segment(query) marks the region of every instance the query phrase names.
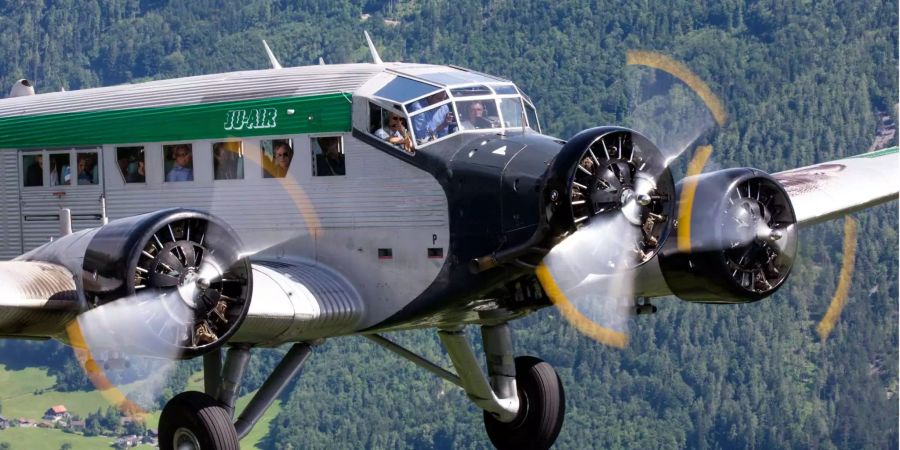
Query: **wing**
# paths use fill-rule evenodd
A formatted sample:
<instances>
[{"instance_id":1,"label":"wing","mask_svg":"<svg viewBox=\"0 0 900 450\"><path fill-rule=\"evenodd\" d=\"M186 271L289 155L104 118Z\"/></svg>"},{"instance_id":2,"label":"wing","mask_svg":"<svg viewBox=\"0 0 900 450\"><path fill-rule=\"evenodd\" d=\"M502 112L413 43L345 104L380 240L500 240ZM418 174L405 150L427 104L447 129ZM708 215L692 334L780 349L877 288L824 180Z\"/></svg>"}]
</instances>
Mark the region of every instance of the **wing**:
<instances>
[{"instance_id":1,"label":"wing","mask_svg":"<svg viewBox=\"0 0 900 450\"><path fill-rule=\"evenodd\" d=\"M861 209L898 198L898 146L848 158L814 165L774 174L774 178L784 186L794 207L798 224L805 226L825 221Z\"/></svg>"},{"instance_id":2,"label":"wing","mask_svg":"<svg viewBox=\"0 0 900 450\"><path fill-rule=\"evenodd\" d=\"M0 336L42 338L46 338L63 334L67 323L76 316L78 307L78 297L73 276L67 269L59 265L42 262L26 261L6 261L0 263L0 316Z\"/></svg>"}]
</instances>

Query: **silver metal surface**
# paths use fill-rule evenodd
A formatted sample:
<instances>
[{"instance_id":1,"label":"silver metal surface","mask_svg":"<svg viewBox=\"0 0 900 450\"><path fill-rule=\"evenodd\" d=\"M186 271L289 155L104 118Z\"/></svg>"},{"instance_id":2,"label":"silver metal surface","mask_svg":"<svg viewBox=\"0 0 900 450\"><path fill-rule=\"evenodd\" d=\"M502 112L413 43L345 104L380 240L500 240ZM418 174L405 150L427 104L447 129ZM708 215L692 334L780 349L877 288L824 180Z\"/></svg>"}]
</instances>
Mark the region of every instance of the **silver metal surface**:
<instances>
[{"instance_id":1,"label":"silver metal surface","mask_svg":"<svg viewBox=\"0 0 900 450\"><path fill-rule=\"evenodd\" d=\"M458 376L448 371L426 359L401 346L378 334L370 334L364 336L377 344L393 352L425 369L439 377L458 386L463 387L462 382Z\"/></svg>"},{"instance_id":2,"label":"silver metal surface","mask_svg":"<svg viewBox=\"0 0 900 450\"><path fill-rule=\"evenodd\" d=\"M440 330L438 334L448 353L452 362L458 373L464 389L469 397L476 405L485 410L492 413L502 422L512 422L518 413L520 404L518 395L513 395L509 397L498 397L482 371L471 347L462 330Z\"/></svg>"},{"instance_id":3,"label":"silver metal surface","mask_svg":"<svg viewBox=\"0 0 900 450\"><path fill-rule=\"evenodd\" d=\"M511 331L506 323L491 326L487 325L481 327L483 344L487 363L488 375L494 392L501 398L509 398L517 395L515 362L513 352Z\"/></svg>"},{"instance_id":4,"label":"silver metal surface","mask_svg":"<svg viewBox=\"0 0 900 450\"><path fill-rule=\"evenodd\" d=\"M347 334L357 330L365 310L363 301L353 286L342 276L334 270L309 260L284 259L280 260L262 260L253 262L253 294L248 316L231 341L273 346L288 342L304 341L320 337Z\"/></svg>"},{"instance_id":5,"label":"silver metal surface","mask_svg":"<svg viewBox=\"0 0 900 450\"><path fill-rule=\"evenodd\" d=\"M23 252L21 230L21 220L19 196L19 181L18 156L16 152L0 152L0 260L11 259Z\"/></svg>"},{"instance_id":6,"label":"silver metal surface","mask_svg":"<svg viewBox=\"0 0 900 450\"><path fill-rule=\"evenodd\" d=\"M0 336L9 337L17 336L26 337L52 337L63 333L65 324L74 318L78 310L78 300L75 283L71 272L62 266L44 262L18 261L0 262L0 326Z\"/></svg>"},{"instance_id":7,"label":"silver metal surface","mask_svg":"<svg viewBox=\"0 0 900 450\"><path fill-rule=\"evenodd\" d=\"M72 233L72 223L71 210L68 208L60 208L59 231L59 236L64 236Z\"/></svg>"},{"instance_id":8,"label":"silver metal surface","mask_svg":"<svg viewBox=\"0 0 900 450\"><path fill-rule=\"evenodd\" d=\"M900 186L900 166L896 147L885 150L773 174L774 178L782 184L789 195L794 208L798 225L806 226L825 221L867 207L888 201L896 200Z\"/></svg>"},{"instance_id":9,"label":"silver metal surface","mask_svg":"<svg viewBox=\"0 0 900 450\"><path fill-rule=\"evenodd\" d=\"M249 362L251 356L250 351L250 346L241 344L232 346L227 350L226 357L219 384L216 398L227 410L233 416L235 407L235 402L238 396L241 381L246 367Z\"/></svg>"}]
</instances>

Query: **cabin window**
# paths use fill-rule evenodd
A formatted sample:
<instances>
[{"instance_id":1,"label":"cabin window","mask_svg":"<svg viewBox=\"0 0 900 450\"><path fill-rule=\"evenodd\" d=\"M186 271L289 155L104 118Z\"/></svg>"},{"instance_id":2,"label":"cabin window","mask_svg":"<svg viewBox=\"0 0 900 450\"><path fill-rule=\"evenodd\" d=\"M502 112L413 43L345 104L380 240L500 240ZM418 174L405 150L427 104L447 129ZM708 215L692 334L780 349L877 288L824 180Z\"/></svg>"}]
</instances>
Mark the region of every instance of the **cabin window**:
<instances>
[{"instance_id":1,"label":"cabin window","mask_svg":"<svg viewBox=\"0 0 900 450\"><path fill-rule=\"evenodd\" d=\"M121 174L125 183L143 183L146 181L145 170L145 155L143 146L134 146L132 147L116 147L116 153L117 163Z\"/></svg>"},{"instance_id":2,"label":"cabin window","mask_svg":"<svg viewBox=\"0 0 900 450\"><path fill-rule=\"evenodd\" d=\"M184 144L175 144L163 146L165 177L165 182L182 182L194 180L192 154L192 144L182 143Z\"/></svg>"},{"instance_id":3,"label":"cabin window","mask_svg":"<svg viewBox=\"0 0 900 450\"><path fill-rule=\"evenodd\" d=\"M242 148L242 143L238 141L230 142L217 142L213 143L213 171L215 180L221 180L244 179L244 158Z\"/></svg>"},{"instance_id":4,"label":"cabin window","mask_svg":"<svg viewBox=\"0 0 900 450\"><path fill-rule=\"evenodd\" d=\"M99 177L98 154L95 152L80 152L76 154L77 168L77 185L94 185L99 184Z\"/></svg>"},{"instance_id":5,"label":"cabin window","mask_svg":"<svg viewBox=\"0 0 900 450\"><path fill-rule=\"evenodd\" d=\"M294 155L292 139L275 139L273 140L265 140L261 141L263 176L265 178L282 178L286 176L289 170Z\"/></svg>"},{"instance_id":6,"label":"cabin window","mask_svg":"<svg viewBox=\"0 0 900 450\"><path fill-rule=\"evenodd\" d=\"M51 153L48 155L49 159L49 182L50 186L67 185L71 184L72 171L71 169L70 154L66 152L64 153Z\"/></svg>"},{"instance_id":7,"label":"cabin window","mask_svg":"<svg viewBox=\"0 0 900 450\"><path fill-rule=\"evenodd\" d=\"M345 157L341 136L324 136L311 138L311 150L313 162L313 176L341 176L345 175Z\"/></svg>"},{"instance_id":8,"label":"cabin window","mask_svg":"<svg viewBox=\"0 0 900 450\"><path fill-rule=\"evenodd\" d=\"M370 102L370 111L369 132L380 139L392 144L405 151L409 152L413 152L412 145L412 138L408 126L408 122L401 114L374 104Z\"/></svg>"},{"instance_id":9,"label":"cabin window","mask_svg":"<svg viewBox=\"0 0 900 450\"><path fill-rule=\"evenodd\" d=\"M43 154L27 154L22 156L22 162L24 186L29 187L43 186Z\"/></svg>"}]
</instances>

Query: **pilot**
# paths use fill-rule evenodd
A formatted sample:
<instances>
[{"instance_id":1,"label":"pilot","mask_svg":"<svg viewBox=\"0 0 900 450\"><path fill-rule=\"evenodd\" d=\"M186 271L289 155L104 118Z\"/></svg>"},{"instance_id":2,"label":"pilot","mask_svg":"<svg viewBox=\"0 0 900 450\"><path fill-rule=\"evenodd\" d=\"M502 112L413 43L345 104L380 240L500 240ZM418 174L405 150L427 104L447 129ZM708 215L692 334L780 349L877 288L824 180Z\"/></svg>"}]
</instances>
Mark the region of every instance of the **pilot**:
<instances>
[{"instance_id":1,"label":"pilot","mask_svg":"<svg viewBox=\"0 0 900 450\"><path fill-rule=\"evenodd\" d=\"M462 123L463 129L470 129L491 128L493 125L488 119L484 117L485 109L481 101L475 101L469 103L466 110L467 114L466 118Z\"/></svg>"},{"instance_id":2,"label":"pilot","mask_svg":"<svg viewBox=\"0 0 900 450\"><path fill-rule=\"evenodd\" d=\"M174 182L193 181L192 160L192 152L189 146L185 144L179 144L174 147L172 155L174 164L166 176L166 182Z\"/></svg>"},{"instance_id":3,"label":"pilot","mask_svg":"<svg viewBox=\"0 0 900 450\"><path fill-rule=\"evenodd\" d=\"M392 144L400 146L407 151L411 151L411 140L403 118L396 114L390 112L390 115L387 127L376 130L375 135L382 139L387 141Z\"/></svg>"},{"instance_id":4,"label":"pilot","mask_svg":"<svg viewBox=\"0 0 900 450\"><path fill-rule=\"evenodd\" d=\"M455 131L455 119L454 114L450 111L449 104L445 104L432 110L416 115L413 119L413 123L416 134L416 138L421 142L425 142L443 137ZM424 99L427 101L427 105L420 105L422 108L439 103L447 99L447 93L442 90Z\"/></svg>"}]
</instances>

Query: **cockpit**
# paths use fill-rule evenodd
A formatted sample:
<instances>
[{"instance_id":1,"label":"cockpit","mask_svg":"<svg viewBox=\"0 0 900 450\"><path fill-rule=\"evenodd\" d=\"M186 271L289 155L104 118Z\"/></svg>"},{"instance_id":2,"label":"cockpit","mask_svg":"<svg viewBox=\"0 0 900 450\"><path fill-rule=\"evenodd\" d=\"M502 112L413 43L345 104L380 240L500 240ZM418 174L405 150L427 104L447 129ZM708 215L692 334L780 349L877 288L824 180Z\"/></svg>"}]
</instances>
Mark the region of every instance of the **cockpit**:
<instances>
[{"instance_id":1,"label":"cockpit","mask_svg":"<svg viewBox=\"0 0 900 450\"><path fill-rule=\"evenodd\" d=\"M409 152L424 148L459 133L502 132L507 130L529 128L540 133L537 114L532 102L513 84L508 81L476 73L460 71L447 71L415 74L398 74L371 95L369 102L369 132L374 135Z\"/></svg>"}]
</instances>

